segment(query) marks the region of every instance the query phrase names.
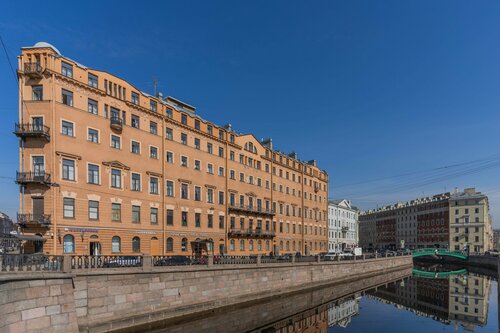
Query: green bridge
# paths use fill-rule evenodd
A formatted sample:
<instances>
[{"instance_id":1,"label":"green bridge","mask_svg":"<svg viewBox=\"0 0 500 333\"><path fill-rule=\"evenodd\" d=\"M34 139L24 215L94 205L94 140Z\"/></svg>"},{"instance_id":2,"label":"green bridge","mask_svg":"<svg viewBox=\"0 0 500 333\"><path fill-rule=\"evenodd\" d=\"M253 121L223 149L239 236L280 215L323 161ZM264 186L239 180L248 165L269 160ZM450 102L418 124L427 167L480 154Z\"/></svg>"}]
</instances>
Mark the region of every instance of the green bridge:
<instances>
[{"instance_id":1,"label":"green bridge","mask_svg":"<svg viewBox=\"0 0 500 333\"><path fill-rule=\"evenodd\" d=\"M467 269L462 269L453 271L443 272L434 272L426 271L418 269L413 269L413 276L423 278L434 278L441 279L446 278L453 275L461 275L466 274L468 273Z\"/></svg>"},{"instance_id":2,"label":"green bridge","mask_svg":"<svg viewBox=\"0 0 500 333\"><path fill-rule=\"evenodd\" d=\"M460 251L451 251L447 249L443 248L420 248L412 251L413 258L425 256L449 256L454 257L465 260L468 258L468 254L464 252Z\"/></svg>"}]
</instances>

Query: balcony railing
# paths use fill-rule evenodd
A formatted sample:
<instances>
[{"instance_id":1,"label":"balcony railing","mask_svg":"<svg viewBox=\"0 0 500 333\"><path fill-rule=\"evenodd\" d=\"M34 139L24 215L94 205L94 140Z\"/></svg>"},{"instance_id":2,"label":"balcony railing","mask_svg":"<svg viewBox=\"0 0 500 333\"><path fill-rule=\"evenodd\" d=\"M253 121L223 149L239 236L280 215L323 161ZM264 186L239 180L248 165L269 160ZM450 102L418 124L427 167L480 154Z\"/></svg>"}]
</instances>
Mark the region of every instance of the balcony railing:
<instances>
[{"instance_id":1,"label":"balcony railing","mask_svg":"<svg viewBox=\"0 0 500 333\"><path fill-rule=\"evenodd\" d=\"M51 215L47 214L37 214L27 213L25 214L17 214L17 223L23 226L34 224L39 224L43 226L47 226L48 227L51 223Z\"/></svg>"},{"instance_id":2,"label":"balcony railing","mask_svg":"<svg viewBox=\"0 0 500 333\"><path fill-rule=\"evenodd\" d=\"M111 117L110 120L110 127L115 130L118 131L122 131L123 124L122 119L121 119L117 117Z\"/></svg>"},{"instance_id":3,"label":"balcony railing","mask_svg":"<svg viewBox=\"0 0 500 333\"><path fill-rule=\"evenodd\" d=\"M267 215L274 216L275 214L274 212L268 209L265 209L261 207L248 205L243 205L229 204L229 210L243 212L255 214Z\"/></svg>"},{"instance_id":4,"label":"balcony railing","mask_svg":"<svg viewBox=\"0 0 500 333\"><path fill-rule=\"evenodd\" d=\"M16 172L16 183L21 185L25 185L31 183L35 183L47 185L51 183L51 178L50 174L43 172Z\"/></svg>"},{"instance_id":5,"label":"balcony railing","mask_svg":"<svg viewBox=\"0 0 500 333\"><path fill-rule=\"evenodd\" d=\"M42 66L38 63L34 62L29 62L24 64L24 72L27 76L35 78L41 78L43 70Z\"/></svg>"},{"instance_id":6,"label":"balcony railing","mask_svg":"<svg viewBox=\"0 0 500 333\"><path fill-rule=\"evenodd\" d=\"M50 140L50 136L49 127L44 125L35 124L29 123L16 123L15 125L15 129L14 134L19 137L41 137L47 139L45 140Z\"/></svg>"},{"instance_id":7,"label":"balcony railing","mask_svg":"<svg viewBox=\"0 0 500 333\"><path fill-rule=\"evenodd\" d=\"M233 228L229 230L229 235L232 236L255 237L270 238L271 238L275 236L275 231L258 229L241 229Z\"/></svg>"}]
</instances>

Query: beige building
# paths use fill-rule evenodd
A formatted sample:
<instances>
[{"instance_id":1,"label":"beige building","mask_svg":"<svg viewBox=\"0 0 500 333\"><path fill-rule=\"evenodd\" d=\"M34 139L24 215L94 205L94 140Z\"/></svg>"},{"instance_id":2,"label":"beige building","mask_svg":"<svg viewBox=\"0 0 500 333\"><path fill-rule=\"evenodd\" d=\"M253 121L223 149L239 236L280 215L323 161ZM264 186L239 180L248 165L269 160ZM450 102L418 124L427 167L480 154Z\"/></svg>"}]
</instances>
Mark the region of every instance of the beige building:
<instances>
[{"instance_id":1,"label":"beige building","mask_svg":"<svg viewBox=\"0 0 500 333\"><path fill-rule=\"evenodd\" d=\"M462 250L466 249L471 252L483 252L493 249L493 234L489 211L489 206L488 197L480 192L478 192L473 188L469 188L461 192L456 192L451 195L450 200L450 249L457 250Z\"/></svg>"},{"instance_id":2,"label":"beige building","mask_svg":"<svg viewBox=\"0 0 500 333\"><path fill-rule=\"evenodd\" d=\"M327 220L328 174L319 169L314 160L306 162L299 160L295 154L285 154L273 149L272 140L258 140L251 134L239 134L229 126L219 126L199 116L195 107L172 97L152 96L139 90L126 81L107 72L89 68L64 56L53 46L43 42L23 49L18 61L20 89L19 118L15 133L20 139L20 169L15 180L21 188L18 222L23 228L26 252L40 251L53 254L129 254L133 253L170 254L190 254L202 248L229 255L283 253L318 253L327 251Z\"/></svg>"}]
</instances>

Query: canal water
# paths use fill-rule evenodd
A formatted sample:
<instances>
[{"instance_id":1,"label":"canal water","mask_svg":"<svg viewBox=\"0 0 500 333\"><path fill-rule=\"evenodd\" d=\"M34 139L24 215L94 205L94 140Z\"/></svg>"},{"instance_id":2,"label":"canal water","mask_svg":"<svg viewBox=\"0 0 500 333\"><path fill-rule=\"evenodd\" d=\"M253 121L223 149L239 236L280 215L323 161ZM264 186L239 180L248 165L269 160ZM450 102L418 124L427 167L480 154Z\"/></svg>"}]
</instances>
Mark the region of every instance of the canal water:
<instances>
[{"instance_id":1,"label":"canal water","mask_svg":"<svg viewBox=\"0 0 500 333\"><path fill-rule=\"evenodd\" d=\"M368 278L341 285L335 285L243 306L220 310L214 313L162 323L153 327L144 327L132 329L128 332L259 332L265 333L276 332L298 332L393 333L469 332L488 333L499 332L497 282L488 276L471 272L466 269L455 269L449 274L435 268L428 268L408 270L403 273Z\"/></svg>"}]
</instances>

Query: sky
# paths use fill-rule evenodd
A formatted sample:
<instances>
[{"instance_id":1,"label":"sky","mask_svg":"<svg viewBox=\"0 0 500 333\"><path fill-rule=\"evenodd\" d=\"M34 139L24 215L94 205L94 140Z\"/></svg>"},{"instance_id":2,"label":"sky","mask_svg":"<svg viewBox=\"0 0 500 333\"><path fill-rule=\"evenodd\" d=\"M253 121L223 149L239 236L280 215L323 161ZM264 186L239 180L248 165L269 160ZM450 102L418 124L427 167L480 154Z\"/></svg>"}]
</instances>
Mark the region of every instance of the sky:
<instances>
[{"instance_id":1,"label":"sky","mask_svg":"<svg viewBox=\"0 0 500 333\"><path fill-rule=\"evenodd\" d=\"M153 93L153 81L165 96L173 96L195 106L201 116L220 125L230 123L237 132L254 134L258 138L272 138L274 147L285 152L295 151L302 160L315 159L320 167L329 173L329 195L331 199L348 198L362 210L470 186L488 195L495 228L500 226L500 3L496 1L313 1L289 1L115 1L85 2L77 6L63 1L35 2L5 2L0 5L0 33L14 67L21 47L44 41L55 45L62 54L92 68L105 70L127 80L143 91ZM3 115L0 130L3 153L0 162L0 209L13 218L18 210L18 188L13 181L18 163L18 140L12 133L17 117L17 87L4 52L0 48L0 111Z\"/></svg>"}]
</instances>

